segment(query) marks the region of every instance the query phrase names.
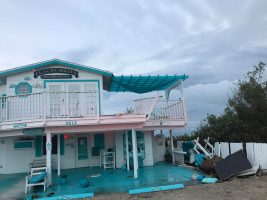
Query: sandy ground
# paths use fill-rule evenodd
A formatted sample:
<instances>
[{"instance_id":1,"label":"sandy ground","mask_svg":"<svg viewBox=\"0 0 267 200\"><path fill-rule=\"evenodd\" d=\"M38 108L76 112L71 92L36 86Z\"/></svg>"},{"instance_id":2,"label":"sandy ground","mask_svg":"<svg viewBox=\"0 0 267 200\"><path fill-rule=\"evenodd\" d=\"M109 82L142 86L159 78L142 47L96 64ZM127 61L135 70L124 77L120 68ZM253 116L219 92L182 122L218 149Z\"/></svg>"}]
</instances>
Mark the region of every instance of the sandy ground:
<instances>
[{"instance_id":1,"label":"sandy ground","mask_svg":"<svg viewBox=\"0 0 267 200\"><path fill-rule=\"evenodd\" d=\"M234 199L251 200L255 199L260 200L267 199L267 175L259 177L255 176L243 179L235 179L231 181L220 183L205 185L189 186L183 189L170 191L159 192L142 194L143 195L137 195L131 196L125 193L121 193L106 195L98 195L92 199L96 200L111 199L111 200L128 199L126 200L145 199L172 200L176 199L183 200L189 200L193 199L196 200L201 199L225 200Z\"/></svg>"}]
</instances>

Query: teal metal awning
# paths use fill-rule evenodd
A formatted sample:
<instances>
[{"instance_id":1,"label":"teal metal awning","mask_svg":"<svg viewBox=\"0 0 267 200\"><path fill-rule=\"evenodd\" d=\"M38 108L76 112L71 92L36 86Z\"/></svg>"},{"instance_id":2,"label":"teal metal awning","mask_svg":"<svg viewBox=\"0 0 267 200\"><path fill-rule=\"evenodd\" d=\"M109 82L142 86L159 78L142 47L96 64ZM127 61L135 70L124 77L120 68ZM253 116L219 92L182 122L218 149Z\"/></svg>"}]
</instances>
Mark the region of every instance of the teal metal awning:
<instances>
[{"instance_id":1,"label":"teal metal awning","mask_svg":"<svg viewBox=\"0 0 267 200\"><path fill-rule=\"evenodd\" d=\"M175 75L169 76L171 75L159 76L161 75L155 76L125 76L121 75L123 76L113 76L111 82L109 89L110 92L127 92L142 93L146 93L154 91L160 91L165 90L171 87L176 84L177 84L178 81L183 81L189 77L190 76L184 75Z\"/></svg>"}]
</instances>

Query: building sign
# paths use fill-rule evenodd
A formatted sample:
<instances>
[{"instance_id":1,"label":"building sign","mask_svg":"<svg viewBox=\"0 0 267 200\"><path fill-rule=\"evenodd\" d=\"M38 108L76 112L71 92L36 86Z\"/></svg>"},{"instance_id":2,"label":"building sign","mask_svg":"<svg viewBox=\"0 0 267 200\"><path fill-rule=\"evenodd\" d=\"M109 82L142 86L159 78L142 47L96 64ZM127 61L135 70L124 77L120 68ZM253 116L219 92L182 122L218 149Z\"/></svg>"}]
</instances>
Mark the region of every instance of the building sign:
<instances>
[{"instance_id":1,"label":"building sign","mask_svg":"<svg viewBox=\"0 0 267 200\"><path fill-rule=\"evenodd\" d=\"M29 129L24 129L23 132L24 135L43 135L44 133L44 128L31 128Z\"/></svg>"},{"instance_id":2,"label":"building sign","mask_svg":"<svg viewBox=\"0 0 267 200\"><path fill-rule=\"evenodd\" d=\"M22 128L27 127L27 124L25 123L17 123L12 126L15 128Z\"/></svg>"},{"instance_id":3,"label":"building sign","mask_svg":"<svg viewBox=\"0 0 267 200\"><path fill-rule=\"evenodd\" d=\"M39 75L41 78L42 79L71 79L74 75L77 79L78 77L78 71L73 70L64 68L46 68L48 69L43 69L35 71L34 74L34 78L38 78Z\"/></svg>"}]
</instances>

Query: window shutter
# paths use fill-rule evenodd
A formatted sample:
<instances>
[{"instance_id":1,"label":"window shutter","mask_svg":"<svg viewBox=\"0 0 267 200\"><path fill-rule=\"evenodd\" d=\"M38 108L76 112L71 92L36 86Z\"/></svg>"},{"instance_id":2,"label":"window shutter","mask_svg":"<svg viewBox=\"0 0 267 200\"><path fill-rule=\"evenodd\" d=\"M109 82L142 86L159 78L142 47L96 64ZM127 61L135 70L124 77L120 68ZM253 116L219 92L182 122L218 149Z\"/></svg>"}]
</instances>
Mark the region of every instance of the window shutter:
<instances>
[{"instance_id":1,"label":"window shutter","mask_svg":"<svg viewBox=\"0 0 267 200\"><path fill-rule=\"evenodd\" d=\"M61 134L60 137L60 155L64 155L64 145L65 147L64 142L64 134Z\"/></svg>"},{"instance_id":2,"label":"window shutter","mask_svg":"<svg viewBox=\"0 0 267 200\"><path fill-rule=\"evenodd\" d=\"M36 136L35 141L35 156L38 157L42 157L42 136Z\"/></svg>"},{"instance_id":3,"label":"window shutter","mask_svg":"<svg viewBox=\"0 0 267 200\"><path fill-rule=\"evenodd\" d=\"M94 146L100 149L105 149L105 143L104 134L95 134L94 137Z\"/></svg>"}]
</instances>

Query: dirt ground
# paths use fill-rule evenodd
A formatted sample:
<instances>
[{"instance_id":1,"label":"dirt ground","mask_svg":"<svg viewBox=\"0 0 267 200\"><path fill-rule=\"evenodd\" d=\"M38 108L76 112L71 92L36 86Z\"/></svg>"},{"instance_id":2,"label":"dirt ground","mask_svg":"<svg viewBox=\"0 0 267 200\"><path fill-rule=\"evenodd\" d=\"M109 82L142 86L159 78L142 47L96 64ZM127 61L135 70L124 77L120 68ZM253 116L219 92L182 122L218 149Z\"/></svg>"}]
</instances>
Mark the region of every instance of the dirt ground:
<instances>
[{"instance_id":1,"label":"dirt ground","mask_svg":"<svg viewBox=\"0 0 267 200\"><path fill-rule=\"evenodd\" d=\"M259 177L254 176L247 178L239 179L235 179L231 181L220 183L205 185L188 186L183 189L169 191L150 193L139 195L135 195L131 196L125 193L120 193L108 195L98 195L92 199L98 200L102 200L106 199L115 200L128 199L126 200L145 199L168 200L180 199L178 200L198 200L202 199L207 200L207 199L220 200L240 199L245 200L267 200L267 175Z\"/></svg>"}]
</instances>

